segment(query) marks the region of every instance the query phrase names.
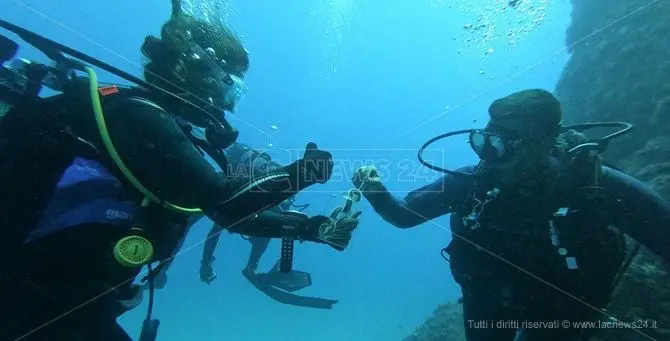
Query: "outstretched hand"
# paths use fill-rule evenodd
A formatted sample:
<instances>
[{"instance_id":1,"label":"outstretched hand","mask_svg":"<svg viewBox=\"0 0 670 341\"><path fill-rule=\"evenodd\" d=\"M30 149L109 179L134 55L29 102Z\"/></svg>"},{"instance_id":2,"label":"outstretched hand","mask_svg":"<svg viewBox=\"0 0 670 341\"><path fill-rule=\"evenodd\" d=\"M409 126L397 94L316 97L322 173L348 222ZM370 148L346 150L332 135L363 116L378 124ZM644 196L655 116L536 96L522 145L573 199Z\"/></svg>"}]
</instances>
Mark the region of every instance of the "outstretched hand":
<instances>
[{"instance_id":1,"label":"outstretched hand","mask_svg":"<svg viewBox=\"0 0 670 341\"><path fill-rule=\"evenodd\" d=\"M386 191L376 167L372 166L363 166L358 169L354 174L352 178L352 182L355 187L361 191L364 195L370 193L375 192Z\"/></svg>"}]
</instances>

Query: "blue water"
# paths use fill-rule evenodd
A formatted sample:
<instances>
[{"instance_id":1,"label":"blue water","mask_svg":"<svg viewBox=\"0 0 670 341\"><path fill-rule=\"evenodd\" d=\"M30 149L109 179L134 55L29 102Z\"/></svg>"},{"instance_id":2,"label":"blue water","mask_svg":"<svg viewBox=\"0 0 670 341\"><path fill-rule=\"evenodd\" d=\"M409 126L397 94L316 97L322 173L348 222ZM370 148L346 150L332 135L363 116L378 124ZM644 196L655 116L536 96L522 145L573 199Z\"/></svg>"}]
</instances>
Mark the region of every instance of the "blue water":
<instances>
[{"instance_id":1,"label":"blue water","mask_svg":"<svg viewBox=\"0 0 670 341\"><path fill-rule=\"evenodd\" d=\"M331 181L300 194L297 201L311 203L309 214L327 213L342 201L341 194L351 187L350 174L361 164L375 164L384 170L385 184L400 196L440 175L419 166L415 150L431 137L446 131L484 126L488 104L494 99L524 88L539 87L552 90L568 58L564 43L570 12L568 1L551 0L538 27L518 35L515 45L510 45L506 30L529 26L537 16L505 14L512 19L502 20L503 15L491 15L489 20L497 23L492 37L483 43L482 33L465 27L494 4L502 8L502 1L476 0L452 7L436 0L392 1L319 0L287 1L227 1L227 16L251 53L251 67L246 81L250 91L232 121L241 131L240 141L269 150L281 163L297 158L308 141L316 141L321 148L332 151L338 164ZM297 248L295 268L313 273L314 285L303 293L341 300L332 311L299 308L278 304L257 291L239 275L249 251L249 243L234 235L222 235L214 265L219 278L209 286L197 278L203 240L210 224L201 221L187 238L183 252L170 271L167 288L157 292L154 316L162 321L158 341L194 340L273 341L316 340L398 340L412 332L441 303L458 299L460 292L439 252L450 240L446 216L407 231L395 228L381 220L364 200L359 206L364 213L350 248L341 253L321 245L302 244ZM139 47L147 33L156 35L170 12L168 0L100 2L96 1L2 0L2 18L93 55L138 76L141 72ZM426 157L441 166L456 167L476 161L462 138L437 145ZM146 304L119 319L132 335L138 336ZM278 242L274 242L261 267L268 268L278 255ZM28 47L21 56L32 58L40 56ZM104 81L120 81L115 77L101 73Z\"/></svg>"}]
</instances>

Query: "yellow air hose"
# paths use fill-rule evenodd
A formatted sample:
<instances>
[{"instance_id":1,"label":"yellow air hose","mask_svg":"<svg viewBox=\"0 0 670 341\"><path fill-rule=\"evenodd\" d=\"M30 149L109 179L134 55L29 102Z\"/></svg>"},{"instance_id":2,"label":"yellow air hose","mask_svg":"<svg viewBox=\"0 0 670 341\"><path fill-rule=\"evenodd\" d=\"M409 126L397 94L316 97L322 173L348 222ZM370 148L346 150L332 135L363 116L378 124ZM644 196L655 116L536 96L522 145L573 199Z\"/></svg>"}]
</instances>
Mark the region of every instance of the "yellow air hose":
<instances>
[{"instance_id":1,"label":"yellow air hose","mask_svg":"<svg viewBox=\"0 0 670 341\"><path fill-rule=\"evenodd\" d=\"M158 203L168 208L178 212L189 213L200 213L203 211L198 208L185 208L163 201L145 187L132 173L121 159L113 144L107 128L101 102L98 86L97 76L94 70L86 65L85 70L89 77L89 90L96 122L103 143L109 155L115 164L129 182L141 193L145 196L141 205L143 210L152 202ZM132 232L142 232L141 227L132 226L131 231L132 235L124 237L115 244L113 252L115 257L120 264L129 267L141 266L150 262L153 256L154 248L150 241L142 236Z\"/></svg>"},{"instance_id":2,"label":"yellow air hose","mask_svg":"<svg viewBox=\"0 0 670 341\"><path fill-rule=\"evenodd\" d=\"M97 75L93 69L89 67L84 67L89 77L89 89L96 121L99 132L105 148L115 164L130 183L139 191L150 200L163 205L178 212L193 213L202 213L202 210L198 208L184 208L159 199L159 198L145 187L140 182L132 173L121 159L111 140L106 124L99 94L98 89Z\"/></svg>"}]
</instances>

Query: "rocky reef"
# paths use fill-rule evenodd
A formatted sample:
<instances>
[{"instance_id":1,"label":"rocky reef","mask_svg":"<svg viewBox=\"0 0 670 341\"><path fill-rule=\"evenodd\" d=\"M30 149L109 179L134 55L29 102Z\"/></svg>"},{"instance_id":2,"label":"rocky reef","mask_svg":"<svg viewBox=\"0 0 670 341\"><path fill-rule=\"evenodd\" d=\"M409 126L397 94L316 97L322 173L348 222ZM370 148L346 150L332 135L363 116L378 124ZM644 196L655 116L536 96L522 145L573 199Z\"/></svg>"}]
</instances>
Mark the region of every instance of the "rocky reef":
<instances>
[{"instance_id":1,"label":"rocky reef","mask_svg":"<svg viewBox=\"0 0 670 341\"><path fill-rule=\"evenodd\" d=\"M573 0L572 20L566 43L572 54L555 91L563 106L567 122L592 121L626 121L635 124L633 134L612 142L604 158L648 184L666 199L670 201L670 83L667 78L670 73L670 3L666 1L632 0ZM653 339L670 340L670 280L669 267L643 248L623 276L607 311L622 321L658 321L656 327L641 330ZM597 340L649 340L649 338L632 330L608 329L600 331Z\"/></svg>"},{"instance_id":2,"label":"rocky reef","mask_svg":"<svg viewBox=\"0 0 670 341\"><path fill-rule=\"evenodd\" d=\"M403 339L403 341L458 341L465 340L465 336L463 324L462 310L461 305L457 302L439 305L434 312L432 317L429 318L409 336Z\"/></svg>"},{"instance_id":3,"label":"rocky reef","mask_svg":"<svg viewBox=\"0 0 670 341\"><path fill-rule=\"evenodd\" d=\"M572 21L568 31L566 44L572 55L554 92L563 104L566 123L605 121L625 121L635 124L633 133L612 142L605 154L606 160L648 184L665 198L670 201L670 22L670 2L647 0L571 0L573 6ZM626 341L651 340L670 340L670 267L642 247L622 277L607 312L621 321L657 321L657 326L639 330L648 336L631 329L602 329L591 341L609 340ZM404 341L464 341L461 305L455 302L439 306L433 315Z\"/></svg>"}]
</instances>

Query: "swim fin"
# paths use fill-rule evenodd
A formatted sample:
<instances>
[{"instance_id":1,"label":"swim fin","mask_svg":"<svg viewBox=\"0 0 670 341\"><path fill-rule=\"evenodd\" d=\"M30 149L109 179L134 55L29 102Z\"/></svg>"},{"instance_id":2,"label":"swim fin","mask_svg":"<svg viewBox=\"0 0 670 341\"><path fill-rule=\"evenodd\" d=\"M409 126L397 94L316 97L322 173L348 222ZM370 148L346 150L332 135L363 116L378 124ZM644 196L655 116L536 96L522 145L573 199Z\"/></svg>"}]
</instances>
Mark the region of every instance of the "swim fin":
<instances>
[{"instance_id":1,"label":"swim fin","mask_svg":"<svg viewBox=\"0 0 670 341\"><path fill-rule=\"evenodd\" d=\"M311 286L312 282L310 273L293 270L287 273L274 270L264 274L259 274L255 276L257 281L263 282L267 285L279 288L288 292L294 292L305 288Z\"/></svg>"},{"instance_id":2,"label":"swim fin","mask_svg":"<svg viewBox=\"0 0 670 341\"><path fill-rule=\"evenodd\" d=\"M332 309L332 306L338 302L337 300L326 299L322 298L296 295L277 287L270 285L271 281L264 280L264 275L254 275L245 270L242 270L242 275L253 285L262 292L274 300L281 303L286 304L305 307L321 309ZM309 282L311 285L311 278L309 278ZM300 283L305 285L306 282ZM288 273L284 273L285 276Z\"/></svg>"}]
</instances>

